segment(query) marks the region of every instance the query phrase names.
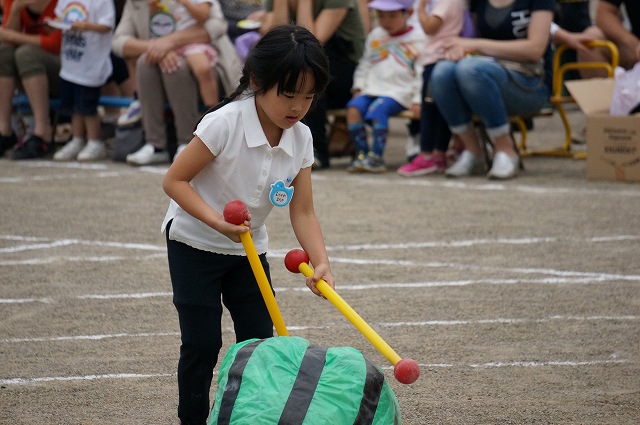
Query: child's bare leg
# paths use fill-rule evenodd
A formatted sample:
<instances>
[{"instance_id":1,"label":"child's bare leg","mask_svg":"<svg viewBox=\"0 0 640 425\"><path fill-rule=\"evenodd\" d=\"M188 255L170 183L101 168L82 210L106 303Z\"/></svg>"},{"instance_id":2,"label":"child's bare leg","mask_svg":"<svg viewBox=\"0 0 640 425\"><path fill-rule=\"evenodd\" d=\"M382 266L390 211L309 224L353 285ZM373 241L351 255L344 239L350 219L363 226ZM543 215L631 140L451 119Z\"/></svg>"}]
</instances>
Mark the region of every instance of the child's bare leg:
<instances>
[{"instance_id":1,"label":"child's bare leg","mask_svg":"<svg viewBox=\"0 0 640 425\"><path fill-rule=\"evenodd\" d=\"M100 140L101 132L101 121L99 115L94 115L84 116L84 125L86 129L87 140L92 140L96 141Z\"/></svg>"},{"instance_id":2,"label":"child's bare leg","mask_svg":"<svg viewBox=\"0 0 640 425\"><path fill-rule=\"evenodd\" d=\"M85 122L83 116L77 113L73 113L71 117L71 130L73 138L78 139L85 140Z\"/></svg>"},{"instance_id":3,"label":"child's bare leg","mask_svg":"<svg viewBox=\"0 0 640 425\"><path fill-rule=\"evenodd\" d=\"M219 97L218 84L215 69L206 55L201 53L196 53L184 57L198 82L201 97L206 107L216 105L219 101Z\"/></svg>"}]
</instances>

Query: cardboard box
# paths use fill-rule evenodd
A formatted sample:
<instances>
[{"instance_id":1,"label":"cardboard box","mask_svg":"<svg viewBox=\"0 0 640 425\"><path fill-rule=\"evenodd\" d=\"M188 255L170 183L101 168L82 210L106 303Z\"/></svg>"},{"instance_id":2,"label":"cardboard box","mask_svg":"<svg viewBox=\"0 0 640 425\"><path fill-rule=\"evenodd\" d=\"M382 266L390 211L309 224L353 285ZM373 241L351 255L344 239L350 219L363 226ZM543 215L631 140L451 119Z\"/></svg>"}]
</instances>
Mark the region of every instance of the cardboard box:
<instances>
[{"instance_id":1,"label":"cardboard box","mask_svg":"<svg viewBox=\"0 0 640 425\"><path fill-rule=\"evenodd\" d=\"M587 115L586 126L587 160L587 178L624 181L640 181L640 114L628 116L613 116L609 114L614 84L614 79L595 78L594 79L566 81L567 88L583 112Z\"/></svg>"}]
</instances>

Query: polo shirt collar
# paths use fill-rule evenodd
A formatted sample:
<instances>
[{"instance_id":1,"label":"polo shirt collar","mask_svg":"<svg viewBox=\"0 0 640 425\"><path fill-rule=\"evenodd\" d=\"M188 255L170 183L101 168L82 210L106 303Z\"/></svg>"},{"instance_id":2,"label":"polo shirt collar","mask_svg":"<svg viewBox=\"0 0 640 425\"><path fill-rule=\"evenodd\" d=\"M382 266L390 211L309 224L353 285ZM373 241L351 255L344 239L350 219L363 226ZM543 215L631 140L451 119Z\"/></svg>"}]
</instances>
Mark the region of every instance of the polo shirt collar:
<instances>
[{"instance_id":1,"label":"polo shirt collar","mask_svg":"<svg viewBox=\"0 0 640 425\"><path fill-rule=\"evenodd\" d=\"M247 145L250 148L266 145L269 146L268 141L260 124L255 103L255 97L251 96L242 100L241 111L245 137ZM278 147L288 155L293 158L294 132L292 128L284 130Z\"/></svg>"}]
</instances>

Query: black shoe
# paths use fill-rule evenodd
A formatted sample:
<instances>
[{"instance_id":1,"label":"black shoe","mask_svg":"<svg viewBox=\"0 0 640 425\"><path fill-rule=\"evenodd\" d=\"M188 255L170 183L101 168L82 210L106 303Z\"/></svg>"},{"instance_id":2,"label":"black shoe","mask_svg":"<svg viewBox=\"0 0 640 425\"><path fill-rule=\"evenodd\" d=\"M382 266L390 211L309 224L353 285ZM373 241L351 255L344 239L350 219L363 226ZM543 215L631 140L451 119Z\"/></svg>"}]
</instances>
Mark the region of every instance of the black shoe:
<instances>
[{"instance_id":1,"label":"black shoe","mask_svg":"<svg viewBox=\"0 0 640 425\"><path fill-rule=\"evenodd\" d=\"M28 138L15 149L13 153L13 159L16 160L34 159L47 156L53 152L53 142L46 142L40 137L36 135L32 135Z\"/></svg>"},{"instance_id":2,"label":"black shoe","mask_svg":"<svg viewBox=\"0 0 640 425\"><path fill-rule=\"evenodd\" d=\"M10 149L17 143L17 138L16 136L13 132L10 136L6 136L0 135L0 157L4 156L5 152Z\"/></svg>"}]
</instances>

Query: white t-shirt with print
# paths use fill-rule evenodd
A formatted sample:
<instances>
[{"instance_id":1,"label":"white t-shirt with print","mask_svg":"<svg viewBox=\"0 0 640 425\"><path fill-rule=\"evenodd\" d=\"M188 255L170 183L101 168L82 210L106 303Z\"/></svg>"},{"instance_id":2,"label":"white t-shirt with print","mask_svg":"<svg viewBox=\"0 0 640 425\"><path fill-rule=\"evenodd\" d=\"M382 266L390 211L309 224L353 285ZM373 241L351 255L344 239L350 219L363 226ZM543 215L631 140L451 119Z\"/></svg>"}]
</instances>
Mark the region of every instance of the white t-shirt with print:
<instances>
[{"instance_id":1,"label":"white t-shirt with print","mask_svg":"<svg viewBox=\"0 0 640 425\"><path fill-rule=\"evenodd\" d=\"M352 90L361 89L360 94L377 97L383 96L392 98L406 108L410 107L412 103L420 103L422 79L422 70L420 56L424 48L425 36L423 32L414 27L409 28L401 34L393 35L388 34L382 27L378 26L371 30L367 37L364 53L354 73L354 79Z\"/></svg>"},{"instance_id":2,"label":"white t-shirt with print","mask_svg":"<svg viewBox=\"0 0 640 425\"><path fill-rule=\"evenodd\" d=\"M271 147L259 122L254 96L242 100L234 101L217 110L206 115L198 125L194 134L200 138L216 158L197 174L190 184L206 203L221 213L228 202L238 199L246 204L251 215L252 238L258 253L265 253L268 248L268 236L265 222L273 207L269 197L273 185L280 181L289 186L302 168L311 167L314 159L311 132L307 126L299 122L289 129L284 130L278 146ZM164 232L169 221L173 220L170 229L169 238L202 250L231 255L246 255L242 244L234 242L186 212L172 200L160 230Z\"/></svg>"},{"instance_id":3,"label":"white t-shirt with print","mask_svg":"<svg viewBox=\"0 0 640 425\"><path fill-rule=\"evenodd\" d=\"M61 51L61 64L60 77L67 81L89 87L95 87L102 86L111 74L112 70L112 64L110 58L112 35L115 24L115 8L112 0L59 0L55 9L56 16L64 23L72 23L82 21L92 22L110 27L111 31L103 33L94 31L79 31L67 30L63 31Z\"/></svg>"}]
</instances>

